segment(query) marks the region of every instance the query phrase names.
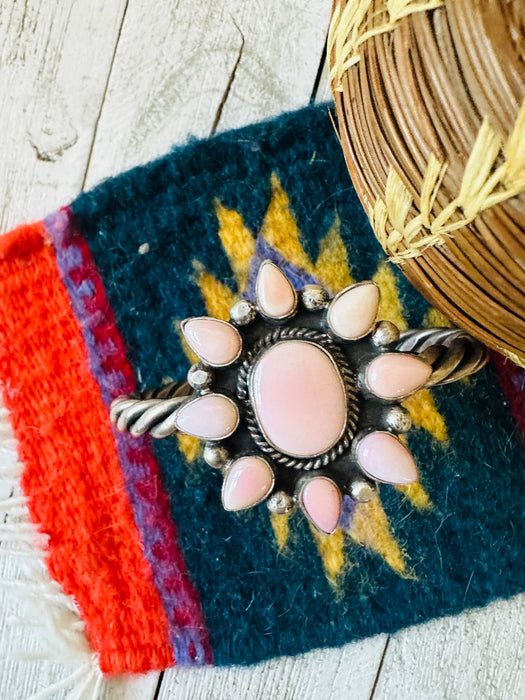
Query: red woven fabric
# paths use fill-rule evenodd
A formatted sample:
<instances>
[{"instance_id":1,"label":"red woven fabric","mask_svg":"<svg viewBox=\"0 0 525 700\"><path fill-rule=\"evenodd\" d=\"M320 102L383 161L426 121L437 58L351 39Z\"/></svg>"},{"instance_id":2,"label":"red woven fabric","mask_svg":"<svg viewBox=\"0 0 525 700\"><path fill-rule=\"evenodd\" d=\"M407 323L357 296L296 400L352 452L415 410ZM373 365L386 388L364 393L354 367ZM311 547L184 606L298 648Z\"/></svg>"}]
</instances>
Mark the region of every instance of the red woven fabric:
<instances>
[{"instance_id":1,"label":"red woven fabric","mask_svg":"<svg viewBox=\"0 0 525 700\"><path fill-rule=\"evenodd\" d=\"M525 441L525 370L513 363L510 359L506 358L498 353L492 351L491 355L492 361L497 371L500 384L510 404L511 411L523 438Z\"/></svg>"},{"instance_id":2,"label":"red woven fabric","mask_svg":"<svg viewBox=\"0 0 525 700\"><path fill-rule=\"evenodd\" d=\"M44 224L39 223L17 229L0 240L0 312L3 322L0 329L0 376L13 378L2 387L5 404L9 411L24 468L22 482L32 517L49 536L48 564L51 574L76 601L86 625L86 632L92 647L98 651L102 672L140 672L172 665L174 658L168 635L168 625L149 565L144 557L132 510L126 495L111 426L96 383L88 368L85 347L80 328L72 312L68 296L59 276L53 251L47 242Z\"/></svg>"}]
</instances>

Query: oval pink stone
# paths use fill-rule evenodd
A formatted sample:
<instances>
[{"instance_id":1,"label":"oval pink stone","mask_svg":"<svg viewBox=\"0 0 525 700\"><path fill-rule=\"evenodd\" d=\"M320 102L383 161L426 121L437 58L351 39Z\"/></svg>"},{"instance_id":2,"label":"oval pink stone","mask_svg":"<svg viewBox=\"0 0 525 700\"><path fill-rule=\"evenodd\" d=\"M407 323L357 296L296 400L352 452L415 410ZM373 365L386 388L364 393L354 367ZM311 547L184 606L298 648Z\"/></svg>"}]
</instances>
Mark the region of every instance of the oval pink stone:
<instances>
[{"instance_id":1,"label":"oval pink stone","mask_svg":"<svg viewBox=\"0 0 525 700\"><path fill-rule=\"evenodd\" d=\"M256 283L256 294L258 306L263 314L268 317L277 319L284 318L294 312L297 302L297 296L295 291L289 280L279 268L270 261L264 261L259 270Z\"/></svg>"},{"instance_id":2,"label":"oval pink stone","mask_svg":"<svg viewBox=\"0 0 525 700\"><path fill-rule=\"evenodd\" d=\"M408 396L423 387L429 379L432 373L432 367L424 361L410 354L398 353L386 353L373 360L368 366L366 373L366 383L370 391L380 398L389 399L400 399Z\"/></svg>"},{"instance_id":3,"label":"oval pink stone","mask_svg":"<svg viewBox=\"0 0 525 700\"><path fill-rule=\"evenodd\" d=\"M236 328L224 321L208 317L188 318L182 325L182 330L190 348L196 353L204 363L214 366L224 366L233 362L240 354L242 347L242 341L239 333Z\"/></svg>"},{"instance_id":4,"label":"oval pink stone","mask_svg":"<svg viewBox=\"0 0 525 700\"><path fill-rule=\"evenodd\" d=\"M367 435L360 441L357 452L358 461L365 472L373 478L383 482L397 484L407 484L417 481L417 469L412 455L402 442L393 435L387 432L377 431Z\"/></svg>"},{"instance_id":5,"label":"oval pink stone","mask_svg":"<svg viewBox=\"0 0 525 700\"><path fill-rule=\"evenodd\" d=\"M337 526L339 520L341 509L341 496L338 488L332 480L326 477L314 477L306 484L301 493L301 499L303 507L313 524L326 534L330 534L334 532Z\"/></svg>"},{"instance_id":6,"label":"oval pink stone","mask_svg":"<svg viewBox=\"0 0 525 700\"><path fill-rule=\"evenodd\" d=\"M255 456L246 456L236 459L223 482L222 497L223 505L226 510L235 511L246 509L260 503L269 493L273 487L274 481L273 471L265 459Z\"/></svg>"},{"instance_id":7,"label":"oval pink stone","mask_svg":"<svg viewBox=\"0 0 525 700\"><path fill-rule=\"evenodd\" d=\"M219 394L208 394L190 401L182 406L176 415L176 426L183 433L205 440L218 440L226 438L234 432L239 422L239 413L236 404L226 396Z\"/></svg>"},{"instance_id":8,"label":"oval pink stone","mask_svg":"<svg viewBox=\"0 0 525 700\"><path fill-rule=\"evenodd\" d=\"M378 310L380 293L377 285L372 282L367 282L349 287L338 294L331 303L328 312L328 322L332 331L341 338L349 340L361 338L371 330L375 322Z\"/></svg>"},{"instance_id":9,"label":"oval pink stone","mask_svg":"<svg viewBox=\"0 0 525 700\"><path fill-rule=\"evenodd\" d=\"M340 373L332 358L320 347L307 341L291 340L277 343L264 353L255 366L251 377L250 390L252 403L261 428L267 440L281 452L302 458L316 456L330 449L341 437L346 425L346 393Z\"/></svg>"}]
</instances>

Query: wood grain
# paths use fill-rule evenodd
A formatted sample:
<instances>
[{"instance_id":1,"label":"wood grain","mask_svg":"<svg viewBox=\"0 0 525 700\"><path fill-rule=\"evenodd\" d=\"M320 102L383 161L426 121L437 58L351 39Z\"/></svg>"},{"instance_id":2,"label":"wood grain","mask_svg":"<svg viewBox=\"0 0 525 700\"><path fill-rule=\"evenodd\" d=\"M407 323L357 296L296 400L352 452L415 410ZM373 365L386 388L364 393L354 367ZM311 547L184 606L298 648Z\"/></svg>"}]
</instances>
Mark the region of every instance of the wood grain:
<instances>
[{"instance_id":1,"label":"wood grain","mask_svg":"<svg viewBox=\"0 0 525 700\"><path fill-rule=\"evenodd\" d=\"M4 231L24 220L39 218L71 200L80 190L92 142L97 117L103 100L106 80L124 12L125 0L97 1L77 3L55 3L48 0L29 0L25 1L0 0L0 119L2 136L0 150L0 231Z\"/></svg>"},{"instance_id":2,"label":"wood grain","mask_svg":"<svg viewBox=\"0 0 525 700\"><path fill-rule=\"evenodd\" d=\"M258 11L254 13L252 3L237 2L235 21L245 38L244 50L229 97L224 108L219 126L222 130L237 127L276 115L282 112L305 106L310 100L322 55L330 17L329 3L324 0L279 0L258 3Z\"/></svg>"},{"instance_id":3,"label":"wood grain","mask_svg":"<svg viewBox=\"0 0 525 700\"><path fill-rule=\"evenodd\" d=\"M231 667L215 669L204 669L195 673L189 671L172 669L164 675L158 700L237 700L241 698L248 700L303 700L338 700L342 698L365 699L370 697L387 637L380 635L371 639L334 649L317 650L295 657L276 658L252 667Z\"/></svg>"},{"instance_id":4,"label":"wood grain","mask_svg":"<svg viewBox=\"0 0 525 700\"><path fill-rule=\"evenodd\" d=\"M330 85L329 74L329 66L328 61L325 57L323 64L315 96L315 102L319 104L326 102L332 101L332 93Z\"/></svg>"},{"instance_id":5,"label":"wood grain","mask_svg":"<svg viewBox=\"0 0 525 700\"><path fill-rule=\"evenodd\" d=\"M168 1L130 0L128 7L98 127L86 181L88 188L105 177L164 153L175 143L183 141L190 135L197 137L207 136L215 129L223 130L266 118L307 104L310 99L322 52L329 20L330 8L323 0L302 3L271 0L261 3L247 3L242 0L214 3L203 0L174 4Z\"/></svg>"},{"instance_id":6,"label":"wood grain","mask_svg":"<svg viewBox=\"0 0 525 700\"><path fill-rule=\"evenodd\" d=\"M425 625L400 632L390 640L374 695L374 700L437 700L461 698L465 700L522 700L525 695L525 637L523 630L525 619L525 595L521 594L510 600L500 600L482 609L466 612L459 616L435 620Z\"/></svg>"}]
</instances>

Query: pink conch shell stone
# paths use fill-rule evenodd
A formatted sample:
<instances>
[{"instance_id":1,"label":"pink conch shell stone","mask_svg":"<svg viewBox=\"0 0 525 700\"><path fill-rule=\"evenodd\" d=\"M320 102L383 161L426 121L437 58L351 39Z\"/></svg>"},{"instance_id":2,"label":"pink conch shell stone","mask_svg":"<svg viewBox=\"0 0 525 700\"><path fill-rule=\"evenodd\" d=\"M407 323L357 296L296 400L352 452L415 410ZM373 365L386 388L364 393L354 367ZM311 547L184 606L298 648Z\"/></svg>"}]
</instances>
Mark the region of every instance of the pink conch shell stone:
<instances>
[{"instance_id":1,"label":"pink conch shell stone","mask_svg":"<svg viewBox=\"0 0 525 700\"><path fill-rule=\"evenodd\" d=\"M297 296L293 287L287 278L279 268L269 261L264 261L259 270L256 283L256 293L258 306L263 314L270 318L284 318L294 312L297 302Z\"/></svg>"},{"instance_id":2,"label":"pink conch shell stone","mask_svg":"<svg viewBox=\"0 0 525 700\"><path fill-rule=\"evenodd\" d=\"M224 439L233 433L237 427L239 420L238 408L232 400L222 394L208 394L190 401L182 406L177 414L176 421L177 428L184 433L201 439L212 440Z\"/></svg>"},{"instance_id":3,"label":"pink conch shell stone","mask_svg":"<svg viewBox=\"0 0 525 700\"><path fill-rule=\"evenodd\" d=\"M274 473L265 459L255 456L244 456L235 460L223 483L222 496L223 505L226 510L233 511L243 510L259 503L268 495L274 485Z\"/></svg>"},{"instance_id":4,"label":"pink conch shell stone","mask_svg":"<svg viewBox=\"0 0 525 700\"><path fill-rule=\"evenodd\" d=\"M374 283L368 282L349 287L334 298L328 310L328 322L332 331L341 338L349 340L361 338L371 330L375 322L378 310L379 300L379 289Z\"/></svg>"},{"instance_id":5,"label":"pink conch shell stone","mask_svg":"<svg viewBox=\"0 0 525 700\"><path fill-rule=\"evenodd\" d=\"M341 509L341 496L339 490L336 485L331 479L324 477L314 477L304 487L301 494L301 499L304 509L311 520L319 529L327 534L333 533L337 526L339 520Z\"/></svg>"},{"instance_id":6,"label":"pink conch shell stone","mask_svg":"<svg viewBox=\"0 0 525 700\"><path fill-rule=\"evenodd\" d=\"M380 398L389 399L399 399L408 396L423 387L429 379L432 373L432 367L422 360L410 354L398 353L386 353L373 360L368 366L366 373L366 383L370 391Z\"/></svg>"},{"instance_id":7,"label":"pink conch shell stone","mask_svg":"<svg viewBox=\"0 0 525 700\"><path fill-rule=\"evenodd\" d=\"M333 360L324 350L310 342L298 340L290 340L277 343L265 352L255 365L251 380L250 389L252 404L262 430L267 440L281 452L299 457L313 457L330 449L343 434L346 424L346 395L341 375Z\"/></svg>"},{"instance_id":8,"label":"pink conch shell stone","mask_svg":"<svg viewBox=\"0 0 525 700\"><path fill-rule=\"evenodd\" d=\"M358 461L365 472L373 478L383 482L397 484L407 484L417 481L417 469L412 455L402 442L390 433L378 431L368 434L360 441L357 452Z\"/></svg>"},{"instance_id":9,"label":"pink conch shell stone","mask_svg":"<svg viewBox=\"0 0 525 700\"><path fill-rule=\"evenodd\" d=\"M199 357L205 363L214 366L224 366L233 362L240 354L242 347L242 341L239 333L236 328L224 321L208 317L188 318L183 324L182 329L189 346Z\"/></svg>"}]
</instances>

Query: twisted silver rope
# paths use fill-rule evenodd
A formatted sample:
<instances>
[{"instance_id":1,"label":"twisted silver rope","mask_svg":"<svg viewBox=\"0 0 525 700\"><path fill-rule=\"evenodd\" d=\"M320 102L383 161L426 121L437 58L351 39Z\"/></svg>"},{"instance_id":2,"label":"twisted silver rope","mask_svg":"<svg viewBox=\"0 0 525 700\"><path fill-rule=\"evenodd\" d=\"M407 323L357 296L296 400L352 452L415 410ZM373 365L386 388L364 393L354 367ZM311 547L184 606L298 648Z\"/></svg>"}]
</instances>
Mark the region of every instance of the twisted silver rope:
<instances>
[{"instance_id":1,"label":"twisted silver rope","mask_svg":"<svg viewBox=\"0 0 525 700\"><path fill-rule=\"evenodd\" d=\"M451 383L470 375L482 368L488 362L488 351L482 343L460 329L445 327L438 328L410 330L402 334L395 346L395 351L415 353L432 366L433 372L426 386L430 387ZM156 438L162 438L177 433L176 418L181 405L187 401L193 391L187 382L172 382L157 389L150 389L127 396L118 397L111 405L110 418L118 430L137 436L149 433Z\"/></svg>"},{"instance_id":2,"label":"twisted silver rope","mask_svg":"<svg viewBox=\"0 0 525 700\"><path fill-rule=\"evenodd\" d=\"M156 389L148 389L142 392L135 392L128 396L120 396L112 402L110 412L110 420L120 432L128 432L135 437L148 433L157 438L163 438L178 432L176 425L176 416L181 405L186 402L192 390L186 382L173 382Z\"/></svg>"},{"instance_id":3,"label":"twisted silver rope","mask_svg":"<svg viewBox=\"0 0 525 700\"><path fill-rule=\"evenodd\" d=\"M480 370L488 361L489 357L487 348L479 341L466 332L460 329L447 327L410 330L402 334L395 347L397 351L414 353L418 355L432 366L433 372L426 386L429 387L447 384L460 380Z\"/></svg>"}]
</instances>

